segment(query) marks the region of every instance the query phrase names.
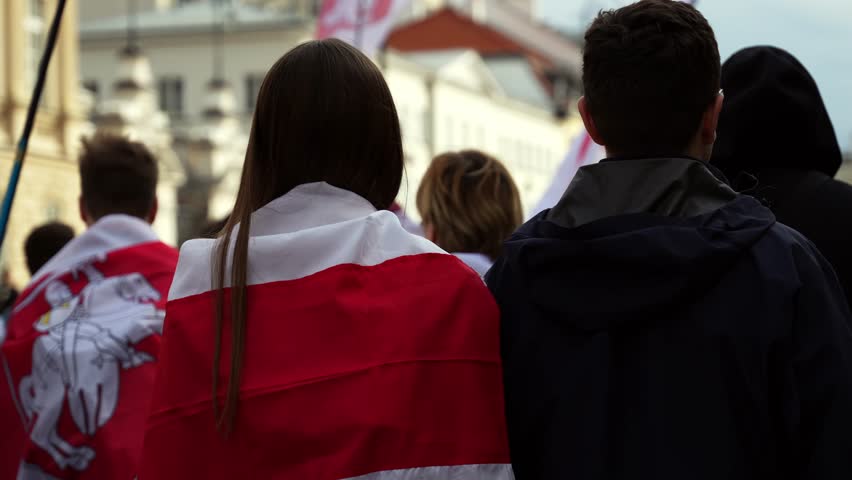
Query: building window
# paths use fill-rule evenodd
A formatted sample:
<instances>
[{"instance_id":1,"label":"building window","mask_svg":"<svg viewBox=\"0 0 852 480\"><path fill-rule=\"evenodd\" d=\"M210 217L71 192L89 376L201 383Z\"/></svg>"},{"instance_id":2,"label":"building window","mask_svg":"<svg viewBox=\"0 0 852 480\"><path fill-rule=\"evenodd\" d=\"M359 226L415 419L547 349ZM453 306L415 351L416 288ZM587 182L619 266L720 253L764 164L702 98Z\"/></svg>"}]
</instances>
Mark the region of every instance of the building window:
<instances>
[{"instance_id":1,"label":"building window","mask_svg":"<svg viewBox=\"0 0 852 480\"><path fill-rule=\"evenodd\" d=\"M264 77L263 75L255 74L248 74L245 79L245 111L250 113L254 111L258 96Z\"/></svg>"},{"instance_id":2,"label":"building window","mask_svg":"<svg viewBox=\"0 0 852 480\"><path fill-rule=\"evenodd\" d=\"M159 100L160 109L172 115L181 115L183 112L183 79L179 77L161 77L158 84Z\"/></svg>"},{"instance_id":3,"label":"building window","mask_svg":"<svg viewBox=\"0 0 852 480\"><path fill-rule=\"evenodd\" d=\"M83 87L92 94L93 98L96 102L100 99L100 90L98 81L90 79L83 82Z\"/></svg>"},{"instance_id":4,"label":"building window","mask_svg":"<svg viewBox=\"0 0 852 480\"><path fill-rule=\"evenodd\" d=\"M44 0L28 0L28 10L23 24L26 35L27 42L26 49L26 84L30 88L32 88L37 78L39 65L44 48L45 33Z\"/></svg>"}]
</instances>

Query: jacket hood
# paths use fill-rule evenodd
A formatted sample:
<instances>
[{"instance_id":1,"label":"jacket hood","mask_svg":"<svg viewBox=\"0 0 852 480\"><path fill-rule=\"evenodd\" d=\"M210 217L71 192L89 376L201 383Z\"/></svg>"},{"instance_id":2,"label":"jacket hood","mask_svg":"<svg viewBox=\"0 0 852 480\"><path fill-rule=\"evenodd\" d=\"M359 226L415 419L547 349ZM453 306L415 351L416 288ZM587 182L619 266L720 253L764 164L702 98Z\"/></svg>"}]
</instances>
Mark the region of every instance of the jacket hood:
<instances>
[{"instance_id":1,"label":"jacket hood","mask_svg":"<svg viewBox=\"0 0 852 480\"><path fill-rule=\"evenodd\" d=\"M523 288L518 294L537 307L555 313L552 318L560 318L583 330L598 330L618 327L635 315L646 318L657 311L664 312L674 305L691 303L690 299L698 299L732 269L738 260L759 241L775 222L774 216L754 199L744 195L719 210L696 217L683 218L636 214L606 218L575 228L564 228L547 219L545 211L525 224L506 244L504 261Z\"/></svg>"},{"instance_id":2,"label":"jacket hood","mask_svg":"<svg viewBox=\"0 0 852 480\"><path fill-rule=\"evenodd\" d=\"M557 206L541 213L522 226L506 243L503 255L486 279L493 290L524 297L522 301L582 330L612 329L637 318L655 318L655 312L670 313L672 308L694 304L723 279L775 223L775 216L752 197L735 194L702 163L688 158L615 161L582 168L582 174L569 188ZM494 273L504 269L512 275ZM621 188L626 180L632 188Z\"/></svg>"},{"instance_id":3,"label":"jacket hood","mask_svg":"<svg viewBox=\"0 0 852 480\"><path fill-rule=\"evenodd\" d=\"M742 171L750 172L765 168L788 168L820 171L832 177L836 174L842 162L842 156L834 129L815 81L804 66L788 52L774 47L753 47L737 52L722 65L721 82L725 97L717 131L718 137L714 150L712 162L733 180Z\"/></svg>"}]
</instances>

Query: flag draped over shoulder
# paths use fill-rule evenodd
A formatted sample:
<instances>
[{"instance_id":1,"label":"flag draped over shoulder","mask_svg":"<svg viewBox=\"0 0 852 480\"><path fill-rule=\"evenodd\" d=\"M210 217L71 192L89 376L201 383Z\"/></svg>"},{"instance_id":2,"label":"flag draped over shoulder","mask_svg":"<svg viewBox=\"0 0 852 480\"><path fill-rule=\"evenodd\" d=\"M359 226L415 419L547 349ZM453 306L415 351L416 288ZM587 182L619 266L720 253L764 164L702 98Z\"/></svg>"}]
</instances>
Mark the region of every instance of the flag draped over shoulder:
<instances>
[{"instance_id":1,"label":"flag draped over shoulder","mask_svg":"<svg viewBox=\"0 0 852 480\"><path fill-rule=\"evenodd\" d=\"M185 243L169 299L162 358L146 435L140 480L261 478L266 479L345 479L382 480L415 479L512 479L505 425L497 307L479 277L455 258L424 239L405 232L393 212L376 210L360 196L322 183L302 185L256 212L252 218L249 258L247 335L239 407L233 432L225 439L215 428L210 377L213 365L215 292L210 288L210 259L218 244L211 239ZM225 329L221 370L228 371L231 341ZM224 374L219 395L224 395Z\"/></svg>"},{"instance_id":2,"label":"flag draped over shoulder","mask_svg":"<svg viewBox=\"0 0 852 480\"><path fill-rule=\"evenodd\" d=\"M131 479L141 453L144 423L149 405L167 293L177 261L177 251L159 241L147 222L124 215L108 215L72 241L37 273L34 280L19 297L8 325L8 335L2 347L4 387L0 393L0 424L3 430L0 478L13 478L17 469L17 479Z\"/></svg>"}]
</instances>

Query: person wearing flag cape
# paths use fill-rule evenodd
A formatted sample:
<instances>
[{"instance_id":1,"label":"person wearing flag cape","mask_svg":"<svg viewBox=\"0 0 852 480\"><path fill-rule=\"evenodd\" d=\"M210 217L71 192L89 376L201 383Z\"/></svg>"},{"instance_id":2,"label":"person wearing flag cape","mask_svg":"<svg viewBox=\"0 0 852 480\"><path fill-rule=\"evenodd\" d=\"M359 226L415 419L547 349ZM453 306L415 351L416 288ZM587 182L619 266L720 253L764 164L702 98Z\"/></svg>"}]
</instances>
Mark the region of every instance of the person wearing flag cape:
<instances>
[{"instance_id":1,"label":"person wearing flag cape","mask_svg":"<svg viewBox=\"0 0 852 480\"><path fill-rule=\"evenodd\" d=\"M141 452L143 431L159 348L166 296L177 261L177 251L159 241L150 224L156 216L157 164L145 146L116 137L100 136L85 142L80 161L82 195L80 201L81 216L89 228L41 267L14 306L2 352L6 388L0 391L0 422L4 427L2 472L17 472L17 479L99 479L130 478L135 473Z\"/></svg>"},{"instance_id":2,"label":"person wearing flag cape","mask_svg":"<svg viewBox=\"0 0 852 480\"><path fill-rule=\"evenodd\" d=\"M477 274L427 240L407 232L390 209L401 184L404 163L399 121L391 94L378 68L369 58L339 39L306 42L287 53L271 67L260 89L241 184L233 211L219 238L188 241L182 248L167 307L163 348L145 438L139 480L263 478L268 479L405 479L512 480L504 413L497 306Z\"/></svg>"}]
</instances>

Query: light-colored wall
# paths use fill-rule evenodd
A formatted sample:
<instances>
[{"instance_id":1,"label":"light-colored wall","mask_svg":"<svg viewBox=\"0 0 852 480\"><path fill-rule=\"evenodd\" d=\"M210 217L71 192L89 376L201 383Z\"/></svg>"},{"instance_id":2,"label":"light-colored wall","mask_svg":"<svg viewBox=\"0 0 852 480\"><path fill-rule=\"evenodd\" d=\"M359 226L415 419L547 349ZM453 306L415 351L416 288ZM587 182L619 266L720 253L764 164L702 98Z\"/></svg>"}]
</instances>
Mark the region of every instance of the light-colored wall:
<instances>
[{"instance_id":1,"label":"light-colored wall","mask_svg":"<svg viewBox=\"0 0 852 480\"><path fill-rule=\"evenodd\" d=\"M7 233L0 256L3 270L8 268L13 285L21 288L30 280L23 252L23 241L33 228L49 220L58 220L73 226L78 233L83 228L78 211L79 182L76 159L80 135L88 128L83 116L79 85L77 10L77 2L68 2L44 90L42 106L39 111L17 192ZM4 189L12 167L17 139L20 134L31 94L32 85L27 81L27 38L22 26L28 0L2 0L0 4L0 189ZM55 0L47 0L45 6L45 35L55 7Z\"/></svg>"},{"instance_id":2,"label":"light-colored wall","mask_svg":"<svg viewBox=\"0 0 852 480\"><path fill-rule=\"evenodd\" d=\"M432 120L430 100L429 77L420 72L420 74L392 66L384 70L385 78L393 95L402 130L403 146L406 159L404 176L398 198L399 204L410 213L416 213L415 202L417 187L433 155L431 141Z\"/></svg>"},{"instance_id":3,"label":"light-colored wall","mask_svg":"<svg viewBox=\"0 0 852 480\"><path fill-rule=\"evenodd\" d=\"M836 178L852 185L852 159L848 158L844 163L836 176Z\"/></svg>"},{"instance_id":4,"label":"light-colored wall","mask_svg":"<svg viewBox=\"0 0 852 480\"><path fill-rule=\"evenodd\" d=\"M135 1L135 8L136 12L143 12L158 9L163 9L168 8L177 2L174 0L82 0L76 3L80 3L80 20L83 22L120 16L128 14L128 1Z\"/></svg>"},{"instance_id":5,"label":"light-colored wall","mask_svg":"<svg viewBox=\"0 0 852 480\"><path fill-rule=\"evenodd\" d=\"M499 158L511 172L520 190L524 209L532 207L550 183L552 175L567 149L568 129L547 112L507 98L496 97L467 88L454 81L436 78L403 61L391 60L385 70L385 76L393 94L403 129L403 137L407 160L406 167L407 179L403 181L399 200L411 216L418 218L415 199L419 182L433 157L443 152L477 148Z\"/></svg>"},{"instance_id":6,"label":"light-colored wall","mask_svg":"<svg viewBox=\"0 0 852 480\"><path fill-rule=\"evenodd\" d=\"M530 208L549 184L551 175L567 147L566 128L547 111L523 103L470 88L481 83L475 71L466 72L453 69L452 79L435 79L433 74L390 53L379 59L395 100L401 120L406 161L406 177L402 183L399 202L416 218L415 196L419 182L433 156L448 150L471 148L481 149L502 159L514 176L521 192L524 208ZM165 75L178 75L184 78L186 121L197 124L204 102L205 86L211 76L212 57L208 36L143 37L142 47L150 59L155 78ZM234 86L238 108L242 109L245 102L245 76L250 73L262 74L290 47L308 38L310 31L292 32L231 32L226 38L226 79ZM91 40L83 42L84 78L97 78L102 90L114 81L116 51L123 43L119 40ZM239 169L234 169L221 188L217 189L211 202L211 214L217 217L232 206ZM250 120L246 116L243 128L248 131ZM472 78L458 78L466 74Z\"/></svg>"},{"instance_id":7,"label":"light-colored wall","mask_svg":"<svg viewBox=\"0 0 852 480\"><path fill-rule=\"evenodd\" d=\"M34 151L28 158L22 173L6 237L3 244L3 268L8 268L13 285L22 288L29 280L30 276L26 266L23 249L25 240L33 228L49 221L60 221L73 227L78 234L85 228L80 219L78 206L79 190L79 178L76 164L67 159L41 155ZM2 149L0 153L0 177L5 182L9 175L14 154L10 149Z\"/></svg>"},{"instance_id":8,"label":"light-colored wall","mask_svg":"<svg viewBox=\"0 0 852 480\"><path fill-rule=\"evenodd\" d=\"M196 35L184 36L162 35L154 37L143 36L141 40L141 47L150 60L155 81L164 76L177 76L183 78L184 104L185 118L198 118L203 110L206 88L213 75L213 55L210 35ZM245 78L249 73L264 75L271 65L288 50L299 43L308 40L310 35L307 31L255 31L251 32L231 32L226 37L224 54L225 62L225 78L234 87L239 109L243 110L245 103ZM117 72L115 66L118 51L124 44L123 39L97 40L87 40L83 39L81 56L84 67L82 76L84 80L97 80L103 96L111 91Z\"/></svg>"},{"instance_id":9,"label":"light-colored wall","mask_svg":"<svg viewBox=\"0 0 852 480\"><path fill-rule=\"evenodd\" d=\"M495 156L505 163L517 183L525 209L532 205L549 185L550 177L564 153L567 143L563 129L546 111L536 110L505 99L495 99L480 95L474 95L454 85L439 83L435 85L435 127L438 152L468 148L480 149Z\"/></svg>"}]
</instances>

